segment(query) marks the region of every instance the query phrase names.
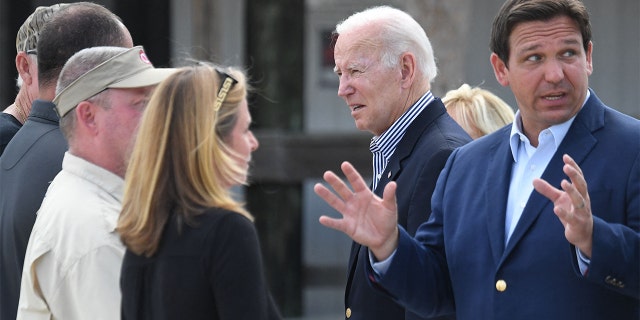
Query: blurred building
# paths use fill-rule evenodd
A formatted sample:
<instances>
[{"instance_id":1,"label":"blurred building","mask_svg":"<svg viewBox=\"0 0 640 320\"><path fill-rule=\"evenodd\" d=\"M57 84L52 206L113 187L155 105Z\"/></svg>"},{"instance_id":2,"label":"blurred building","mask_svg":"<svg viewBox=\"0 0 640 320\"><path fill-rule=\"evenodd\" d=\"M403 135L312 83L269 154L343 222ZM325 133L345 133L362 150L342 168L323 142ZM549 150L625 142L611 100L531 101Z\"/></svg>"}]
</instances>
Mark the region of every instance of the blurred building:
<instances>
[{"instance_id":1,"label":"blurred building","mask_svg":"<svg viewBox=\"0 0 640 320\"><path fill-rule=\"evenodd\" d=\"M492 90L515 108L515 101L510 91L497 83L490 65L488 42L492 19L503 1L498 0L232 0L96 0L120 16L133 35L134 43L144 45L150 58L156 66L179 66L187 57L246 67L257 91L251 99L252 112L261 146L255 155L252 186L241 191L251 212L256 216L268 275L277 301L284 314L291 319L338 319L343 317L343 293L350 242L343 234L321 227L317 220L321 214L336 214L313 193L312 188L325 170L338 170L342 160L350 160L365 174L371 173L371 160L368 146L370 135L357 131L344 103L337 95L337 79L332 70L331 33L336 23L354 12L373 5L388 4L406 10L423 25L434 47L439 69L432 90L437 97L465 82ZM602 100L623 113L640 118L640 2L636 0L584 0L592 15L594 51L593 56L594 71L589 82ZM1 0L0 8L0 107L9 106L15 96L15 36L20 25L36 6L53 4L58 1L30 0Z\"/></svg>"}]
</instances>

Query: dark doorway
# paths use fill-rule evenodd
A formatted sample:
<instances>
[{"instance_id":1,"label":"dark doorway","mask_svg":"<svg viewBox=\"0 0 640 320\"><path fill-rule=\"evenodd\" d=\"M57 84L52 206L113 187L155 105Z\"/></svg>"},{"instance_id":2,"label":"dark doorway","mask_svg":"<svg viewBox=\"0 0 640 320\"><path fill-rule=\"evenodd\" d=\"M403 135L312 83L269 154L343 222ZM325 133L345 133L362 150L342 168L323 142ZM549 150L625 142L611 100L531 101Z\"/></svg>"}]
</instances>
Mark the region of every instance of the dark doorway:
<instances>
[{"instance_id":1,"label":"dark doorway","mask_svg":"<svg viewBox=\"0 0 640 320\"><path fill-rule=\"evenodd\" d=\"M158 67L164 67L169 66L170 56L170 0L96 0L91 2L102 4L120 17L131 33L135 44L144 46L151 61ZM19 28L27 17L34 11L37 6L46 6L61 2L56 0L50 1L25 0L15 1L2 0L0 7L0 38L2 45L0 49L0 110L13 103L17 90L15 83L17 75L15 68L15 38Z\"/></svg>"}]
</instances>

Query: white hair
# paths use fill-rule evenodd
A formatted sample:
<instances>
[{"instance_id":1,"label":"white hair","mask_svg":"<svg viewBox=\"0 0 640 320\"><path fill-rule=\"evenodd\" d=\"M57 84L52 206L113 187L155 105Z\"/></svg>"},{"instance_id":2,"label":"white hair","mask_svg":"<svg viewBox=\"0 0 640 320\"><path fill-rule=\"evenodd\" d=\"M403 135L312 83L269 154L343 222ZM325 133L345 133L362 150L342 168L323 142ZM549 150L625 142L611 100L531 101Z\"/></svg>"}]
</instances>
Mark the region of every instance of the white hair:
<instances>
[{"instance_id":1,"label":"white hair","mask_svg":"<svg viewBox=\"0 0 640 320\"><path fill-rule=\"evenodd\" d=\"M382 43L382 49L381 60L386 66L391 67L397 66L399 62L398 57L405 52L410 52L414 54L417 60L417 67L430 82L433 81L437 74L437 68L431 44L424 30L417 21L404 11L388 6L377 6L355 13L337 25L335 30L338 35L345 33L364 26L374 25L380 28L379 39Z\"/></svg>"}]
</instances>

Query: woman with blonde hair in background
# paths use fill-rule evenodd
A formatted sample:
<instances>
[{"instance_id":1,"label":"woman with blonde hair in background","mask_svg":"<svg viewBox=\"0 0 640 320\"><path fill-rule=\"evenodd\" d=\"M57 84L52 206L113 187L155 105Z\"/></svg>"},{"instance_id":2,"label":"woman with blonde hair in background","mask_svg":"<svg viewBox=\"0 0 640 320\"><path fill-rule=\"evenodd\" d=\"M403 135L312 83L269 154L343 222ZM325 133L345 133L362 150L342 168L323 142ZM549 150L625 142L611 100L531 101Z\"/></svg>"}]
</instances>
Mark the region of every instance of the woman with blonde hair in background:
<instances>
[{"instance_id":1,"label":"woman with blonde hair in background","mask_svg":"<svg viewBox=\"0 0 640 320\"><path fill-rule=\"evenodd\" d=\"M442 100L449 114L473 139L477 139L513 122L514 118L514 112L510 106L497 96L490 91L477 87L472 87L467 84L463 84L457 89L448 91Z\"/></svg>"},{"instance_id":2,"label":"woman with blonde hair in background","mask_svg":"<svg viewBox=\"0 0 640 320\"><path fill-rule=\"evenodd\" d=\"M223 69L200 62L198 65L181 68L157 87L142 118L125 180L125 192L118 230L127 249L122 268L121 279L123 319L281 319L272 298L264 275L259 243L252 216L233 197L229 188L246 183L251 153L258 148L258 142L249 128L251 121L247 103L247 81L242 71L232 68Z\"/></svg>"}]
</instances>

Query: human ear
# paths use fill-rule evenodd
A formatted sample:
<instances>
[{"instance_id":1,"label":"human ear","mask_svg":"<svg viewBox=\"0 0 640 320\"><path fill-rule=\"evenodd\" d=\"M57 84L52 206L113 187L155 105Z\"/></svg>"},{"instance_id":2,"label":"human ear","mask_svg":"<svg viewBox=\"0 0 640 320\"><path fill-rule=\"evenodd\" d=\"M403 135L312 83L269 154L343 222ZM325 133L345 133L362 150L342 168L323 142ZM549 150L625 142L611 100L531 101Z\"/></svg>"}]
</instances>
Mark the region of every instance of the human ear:
<instances>
[{"instance_id":1,"label":"human ear","mask_svg":"<svg viewBox=\"0 0 640 320\"><path fill-rule=\"evenodd\" d=\"M32 84L34 76L30 71L30 66L31 62L26 52L19 52L16 56L15 60L16 68L24 84L28 86Z\"/></svg>"},{"instance_id":2,"label":"human ear","mask_svg":"<svg viewBox=\"0 0 640 320\"><path fill-rule=\"evenodd\" d=\"M508 68L505 62L496 54L492 53L490 57L490 61L497 81L503 86L509 86L508 73Z\"/></svg>"},{"instance_id":3,"label":"human ear","mask_svg":"<svg viewBox=\"0 0 640 320\"><path fill-rule=\"evenodd\" d=\"M587 48L586 54L587 70L588 75L591 75L593 71L592 56L593 47L593 43L590 41Z\"/></svg>"},{"instance_id":4,"label":"human ear","mask_svg":"<svg viewBox=\"0 0 640 320\"><path fill-rule=\"evenodd\" d=\"M415 78L416 70L416 60L415 56L411 53L404 53L401 57L400 63L402 76L401 80L403 84L403 87L410 87L413 82Z\"/></svg>"},{"instance_id":5,"label":"human ear","mask_svg":"<svg viewBox=\"0 0 640 320\"><path fill-rule=\"evenodd\" d=\"M88 101L83 101L78 104L76 108L69 112L75 112L76 120L76 126L82 127L82 131L86 131L90 132L94 134L98 132L98 127L96 119L96 110L97 106L92 103Z\"/></svg>"}]
</instances>

